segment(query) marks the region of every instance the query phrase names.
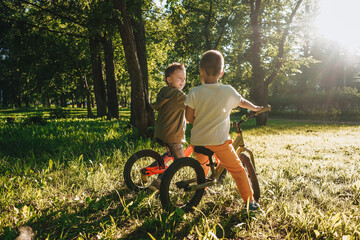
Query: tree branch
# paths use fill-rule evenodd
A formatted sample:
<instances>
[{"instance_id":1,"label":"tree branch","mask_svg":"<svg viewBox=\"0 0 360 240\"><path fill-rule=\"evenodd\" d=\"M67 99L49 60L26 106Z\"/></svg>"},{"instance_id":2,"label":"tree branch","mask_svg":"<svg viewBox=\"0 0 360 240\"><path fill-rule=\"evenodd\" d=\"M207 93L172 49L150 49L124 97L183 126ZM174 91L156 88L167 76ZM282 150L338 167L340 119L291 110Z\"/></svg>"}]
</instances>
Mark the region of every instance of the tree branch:
<instances>
[{"instance_id":1,"label":"tree branch","mask_svg":"<svg viewBox=\"0 0 360 240\"><path fill-rule=\"evenodd\" d=\"M260 55L262 39L262 35L260 30L261 20L259 16L261 15L261 0L250 0L250 19L252 31L252 40L253 42L251 48L251 60L253 68L256 67L253 70L257 76L257 74L261 75L263 74L263 70L261 66L261 60Z\"/></svg>"},{"instance_id":2,"label":"tree branch","mask_svg":"<svg viewBox=\"0 0 360 240\"><path fill-rule=\"evenodd\" d=\"M231 11L229 14L226 19L223 23L221 27L222 27L218 38L215 44L214 49L217 49L223 36L225 32L225 27L228 22L229 22L231 17L235 10L234 9L233 7ZM239 0L235 0L231 6L234 7L238 1Z\"/></svg>"},{"instance_id":3,"label":"tree branch","mask_svg":"<svg viewBox=\"0 0 360 240\"><path fill-rule=\"evenodd\" d=\"M77 34L65 32L54 30L44 27L39 26L34 24L29 23L23 20L18 20L10 18L8 18L4 16L0 16L0 18L2 18L9 21L14 22L16 22L28 25L29 26L37 28L41 30L43 30L49 32L65 35L71 36L84 39L88 39L89 38L78 34Z\"/></svg>"},{"instance_id":4,"label":"tree branch","mask_svg":"<svg viewBox=\"0 0 360 240\"><path fill-rule=\"evenodd\" d=\"M22 2L26 4L28 4L37 8L41 10L42 11L47 12L59 18L67 20L80 26L87 28L87 26L74 19L67 16L62 15L57 13L53 11L42 7L30 2L23 0L16 0Z\"/></svg>"},{"instance_id":5,"label":"tree branch","mask_svg":"<svg viewBox=\"0 0 360 240\"><path fill-rule=\"evenodd\" d=\"M209 9L207 21L205 23L205 35L206 47L207 49L205 50L210 50L211 48L211 46L209 38L209 26L211 21L212 13L212 1L211 1Z\"/></svg>"},{"instance_id":6,"label":"tree branch","mask_svg":"<svg viewBox=\"0 0 360 240\"><path fill-rule=\"evenodd\" d=\"M265 81L265 85L269 86L274 80L278 74L278 72L282 66L283 65L283 61L282 59L284 55L284 47L286 39L288 36L291 24L292 23L296 13L300 6L303 0L298 0L295 6L286 22L286 27L282 36L280 40L278 48L279 48L278 54L276 58L275 66L273 72L267 77Z\"/></svg>"}]
</instances>

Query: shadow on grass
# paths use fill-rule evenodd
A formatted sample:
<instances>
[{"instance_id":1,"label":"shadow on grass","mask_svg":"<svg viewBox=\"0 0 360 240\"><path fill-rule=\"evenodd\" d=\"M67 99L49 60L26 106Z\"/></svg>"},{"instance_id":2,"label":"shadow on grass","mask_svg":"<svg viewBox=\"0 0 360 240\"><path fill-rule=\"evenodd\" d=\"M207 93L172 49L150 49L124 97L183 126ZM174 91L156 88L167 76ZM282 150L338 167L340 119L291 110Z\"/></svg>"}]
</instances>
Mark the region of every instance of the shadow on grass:
<instances>
[{"instance_id":1,"label":"shadow on grass","mask_svg":"<svg viewBox=\"0 0 360 240\"><path fill-rule=\"evenodd\" d=\"M210 223L212 226L203 226L204 222L203 217L214 215L214 207L221 209L223 207L213 205L209 203L200 211L189 212L185 218L184 213L181 209L176 209L176 211L170 212L161 211L156 217L148 218L143 222L143 224L130 233L126 235L126 239L144 239L145 237L150 239L150 236L156 239L198 239L199 236L194 227L195 226L200 227L201 234L216 234L218 238L236 239L236 226L248 228L256 214L252 212L248 213L244 208L242 212L236 212L216 211L216 214L222 215L222 220L220 222L221 227L215 223ZM216 232L211 233L206 231L211 229L213 225L216 225ZM204 232L201 232L202 227L206 228Z\"/></svg>"},{"instance_id":2,"label":"shadow on grass","mask_svg":"<svg viewBox=\"0 0 360 240\"><path fill-rule=\"evenodd\" d=\"M189 235L192 225L196 225L200 221L201 215L199 214L192 218L191 222L184 221L182 210L170 213L162 210L158 212L153 216L149 216L149 210L140 206L142 202L148 198L150 193L146 191L138 193L135 197L128 198L124 201L127 191L123 189L119 192L113 192L99 199L87 200L83 203L72 204L67 202L58 207L45 209L40 217L33 218L24 225L30 227L33 231L35 235L35 239L77 239L81 237L84 239L110 239L150 239L152 235L156 239L182 239ZM13 228L7 227L0 238L6 240L15 239L19 233L17 228ZM115 227L120 230L121 234L114 232L108 233ZM140 226L133 228L134 222L143 222ZM125 232L131 229L130 232ZM105 236L100 235L105 233Z\"/></svg>"},{"instance_id":3,"label":"shadow on grass","mask_svg":"<svg viewBox=\"0 0 360 240\"><path fill-rule=\"evenodd\" d=\"M119 192L115 191L98 199L87 199L81 203L74 203L64 202L63 204L59 203L59 207L45 209L40 217L33 218L24 225L31 227L35 234L35 239L77 239L78 237L99 239L97 235L105 229L110 228L112 224L126 224L126 216L125 212L131 213L132 209L138 207L141 202L147 197L146 193L136 195L133 199L128 199L124 202L120 201L121 195L126 195L126 190L122 190ZM17 229L8 227L4 229L4 233L1 239L14 239L19 234ZM131 207L128 206L131 201Z\"/></svg>"},{"instance_id":4,"label":"shadow on grass","mask_svg":"<svg viewBox=\"0 0 360 240\"><path fill-rule=\"evenodd\" d=\"M85 239L149 239L153 238L158 239L183 239L190 238L197 239L198 236L194 230L193 226L197 226L203 224L202 217L210 215L214 206L206 206L202 213L196 211L184 218L184 212L179 209L173 212L168 212L161 209L152 214L148 214L151 206L144 207L144 203L150 197L151 192L147 191L143 191L136 194L130 194L127 189L120 189L100 198L96 198L92 199L88 198L81 201L73 202L65 201L55 202L54 207L43 210L41 216L36 216L23 225L30 227L33 231L35 235L35 239L76 239L80 238ZM248 215L231 212L232 213L221 211L217 213L223 216L221 223L223 229L217 228L218 237L234 238L236 235L232 228L239 223L244 223L244 227L248 226L248 222L251 220ZM13 228L7 227L0 238L6 240L15 239L18 234L18 228ZM140 222L140 226L134 227L134 224L138 225Z\"/></svg>"},{"instance_id":5,"label":"shadow on grass","mask_svg":"<svg viewBox=\"0 0 360 240\"><path fill-rule=\"evenodd\" d=\"M148 239L152 238L157 239L184 239L188 238L192 230L192 226L197 225L201 220L202 215L198 213L194 213L191 218L191 220L184 220L184 211L178 209L173 212L168 212L163 210L158 214L154 217L146 218L142 225L138 227L124 237L127 239Z\"/></svg>"}]
</instances>

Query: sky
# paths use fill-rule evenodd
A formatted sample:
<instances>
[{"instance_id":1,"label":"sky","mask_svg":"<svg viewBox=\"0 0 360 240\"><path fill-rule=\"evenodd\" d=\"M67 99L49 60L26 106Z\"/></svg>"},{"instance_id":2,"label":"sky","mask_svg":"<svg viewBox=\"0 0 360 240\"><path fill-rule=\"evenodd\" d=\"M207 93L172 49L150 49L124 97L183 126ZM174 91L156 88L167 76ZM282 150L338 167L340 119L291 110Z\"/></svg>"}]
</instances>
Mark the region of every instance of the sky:
<instances>
[{"instance_id":1,"label":"sky","mask_svg":"<svg viewBox=\"0 0 360 240\"><path fill-rule=\"evenodd\" d=\"M165 5L165 0L155 0L155 4L160 7L161 6Z\"/></svg>"},{"instance_id":2,"label":"sky","mask_svg":"<svg viewBox=\"0 0 360 240\"><path fill-rule=\"evenodd\" d=\"M354 50L360 51L360 0L320 0L320 13L316 20L315 24L320 34L326 38L337 42L341 45L348 50Z\"/></svg>"}]
</instances>

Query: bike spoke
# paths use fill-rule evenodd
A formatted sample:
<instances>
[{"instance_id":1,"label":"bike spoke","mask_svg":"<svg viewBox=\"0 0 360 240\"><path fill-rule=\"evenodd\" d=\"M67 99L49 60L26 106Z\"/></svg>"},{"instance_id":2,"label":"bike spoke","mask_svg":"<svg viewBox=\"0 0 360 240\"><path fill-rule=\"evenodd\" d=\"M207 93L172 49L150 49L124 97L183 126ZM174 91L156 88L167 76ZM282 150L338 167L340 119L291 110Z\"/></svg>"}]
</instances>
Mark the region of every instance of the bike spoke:
<instances>
[{"instance_id":1,"label":"bike spoke","mask_svg":"<svg viewBox=\"0 0 360 240\"><path fill-rule=\"evenodd\" d=\"M181 208L190 202L194 196L195 192L190 190L190 186L198 184L193 180L196 179L196 174L195 170L191 167L187 166L182 167L184 168L179 169L175 174L170 183L169 188L169 195L170 201L173 205L173 206Z\"/></svg>"},{"instance_id":2,"label":"bike spoke","mask_svg":"<svg viewBox=\"0 0 360 240\"><path fill-rule=\"evenodd\" d=\"M147 187L156 179L158 175L145 176L145 175L140 173L144 173L147 171L143 168L145 168L149 166L154 162L154 158L147 156L143 156L145 157L138 158L134 163L131 169L130 176L134 184L139 188L145 188Z\"/></svg>"}]
</instances>

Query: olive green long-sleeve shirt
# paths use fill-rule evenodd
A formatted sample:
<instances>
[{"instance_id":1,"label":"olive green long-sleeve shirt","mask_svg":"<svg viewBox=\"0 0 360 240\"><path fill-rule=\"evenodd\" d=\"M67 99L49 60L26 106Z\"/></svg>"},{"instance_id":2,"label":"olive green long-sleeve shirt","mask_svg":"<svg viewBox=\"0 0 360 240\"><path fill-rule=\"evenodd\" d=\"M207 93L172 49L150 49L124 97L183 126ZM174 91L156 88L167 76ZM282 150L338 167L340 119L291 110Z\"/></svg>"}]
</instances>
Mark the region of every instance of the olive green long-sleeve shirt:
<instances>
[{"instance_id":1,"label":"olive green long-sleeve shirt","mask_svg":"<svg viewBox=\"0 0 360 240\"><path fill-rule=\"evenodd\" d=\"M152 104L152 108L158 112L158 116L155 123L155 129L154 138L158 138L164 142L169 144L174 143L180 143L185 142L185 131L186 127L185 112L185 106L184 104L186 97L185 93L178 89L169 87L168 86L162 88L158 93L156 102Z\"/></svg>"}]
</instances>

